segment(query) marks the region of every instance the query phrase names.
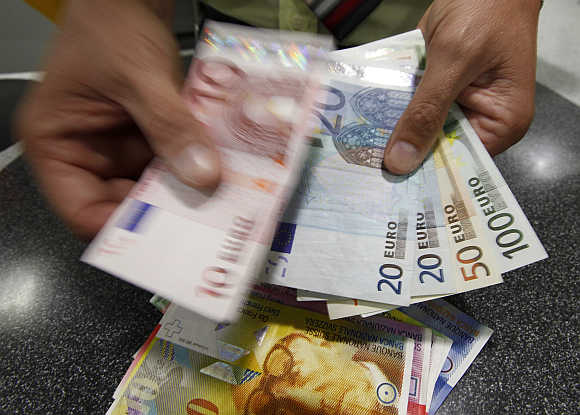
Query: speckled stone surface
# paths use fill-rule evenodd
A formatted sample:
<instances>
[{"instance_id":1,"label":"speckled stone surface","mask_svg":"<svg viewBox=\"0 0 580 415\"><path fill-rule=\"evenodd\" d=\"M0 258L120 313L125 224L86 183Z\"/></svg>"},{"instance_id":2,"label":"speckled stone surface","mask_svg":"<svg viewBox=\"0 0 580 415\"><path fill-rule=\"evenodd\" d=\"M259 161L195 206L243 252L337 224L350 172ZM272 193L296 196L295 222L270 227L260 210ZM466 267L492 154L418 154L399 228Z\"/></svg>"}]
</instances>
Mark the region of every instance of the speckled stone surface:
<instances>
[{"instance_id":1,"label":"speckled stone surface","mask_svg":"<svg viewBox=\"0 0 580 415\"><path fill-rule=\"evenodd\" d=\"M47 208L29 176L24 162L20 158L0 173L0 346L0 414L103 414L109 406L113 392L131 361L131 356L145 340L161 316L148 303L150 294L79 262L84 245L72 236ZM577 231L580 187L580 109L543 87L538 86L536 119L526 138L495 160L549 253L550 259L507 274L504 284L454 297L450 301L495 331L490 341L440 409L438 414L575 414L579 412L579 318L577 298L580 269L577 248L580 242Z\"/></svg>"}]
</instances>

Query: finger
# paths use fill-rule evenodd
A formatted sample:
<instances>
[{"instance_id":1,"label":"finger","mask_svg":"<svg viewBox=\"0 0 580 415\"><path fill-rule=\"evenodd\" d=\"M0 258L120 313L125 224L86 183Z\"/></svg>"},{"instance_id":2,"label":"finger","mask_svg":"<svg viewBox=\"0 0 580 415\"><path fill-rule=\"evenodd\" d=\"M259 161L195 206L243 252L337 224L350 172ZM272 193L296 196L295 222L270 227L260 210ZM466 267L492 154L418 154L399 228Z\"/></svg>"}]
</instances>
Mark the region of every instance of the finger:
<instances>
[{"instance_id":1,"label":"finger","mask_svg":"<svg viewBox=\"0 0 580 415\"><path fill-rule=\"evenodd\" d=\"M151 52L145 56L138 72L125 77L131 80L131 92L123 104L132 116L144 134L155 153L163 159L174 173L184 182L195 187L215 187L220 180L220 160L216 147L206 131L205 127L193 117L181 93L182 83L176 48L173 53L152 56ZM165 43L170 47L175 47L174 43L166 39ZM157 49L153 49L153 55Z\"/></svg>"},{"instance_id":2,"label":"finger","mask_svg":"<svg viewBox=\"0 0 580 415\"><path fill-rule=\"evenodd\" d=\"M103 179L82 168L55 160L48 159L34 160L33 164L43 191L49 202L75 234L81 237L90 239L102 228L110 216L129 192L135 182L127 179Z\"/></svg>"},{"instance_id":3,"label":"finger","mask_svg":"<svg viewBox=\"0 0 580 415\"><path fill-rule=\"evenodd\" d=\"M386 168L394 174L406 174L414 170L422 161L433 145L446 117L452 103L462 89L469 84L470 76L469 69L463 64L453 62L449 53L436 53L428 56L426 70L413 98L397 124L390 138L385 151L384 162Z\"/></svg>"}]
</instances>

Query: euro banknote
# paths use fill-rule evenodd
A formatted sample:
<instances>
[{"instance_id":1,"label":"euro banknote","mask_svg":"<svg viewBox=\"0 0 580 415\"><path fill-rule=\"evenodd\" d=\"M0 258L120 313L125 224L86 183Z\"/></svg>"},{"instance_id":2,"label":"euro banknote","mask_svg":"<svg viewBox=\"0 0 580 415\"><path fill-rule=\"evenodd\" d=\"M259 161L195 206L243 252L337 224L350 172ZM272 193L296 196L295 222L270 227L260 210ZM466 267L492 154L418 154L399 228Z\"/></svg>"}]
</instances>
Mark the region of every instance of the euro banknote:
<instances>
[{"instance_id":1,"label":"euro banknote","mask_svg":"<svg viewBox=\"0 0 580 415\"><path fill-rule=\"evenodd\" d=\"M160 160L155 160L145 171L139 182L86 251L82 260L218 321L235 318L238 303L247 291L249 283L259 275L279 217L297 181L306 151L306 138L313 103L318 93L317 68L331 46L330 39L300 34L263 31L215 23L206 26L183 93L194 114L205 126L218 147L222 163L222 181L213 194L191 188L177 180L170 169Z\"/></svg>"},{"instance_id":2,"label":"euro banknote","mask_svg":"<svg viewBox=\"0 0 580 415\"><path fill-rule=\"evenodd\" d=\"M414 267L414 232L416 221L415 211L417 186L412 178L393 176L382 169L384 148L396 121L409 102L414 87L412 75L388 69L367 67L335 62L329 83L325 86L328 92L325 101L317 104L316 114L319 124L312 134L312 146L301 181L285 213L274 239L263 278L265 282L345 297L354 297L370 301L403 305L410 302L410 277Z\"/></svg>"},{"instance_id":3,"label":"euro banknote","mask_svg":"<svg viewBox=\"0 0 580 415\"><path fill-rule=\"evenodd\" d=\"M452 339L453 343L442 370L435 384L431 405L428 410L429 414L435 414L445 399L473 362L491 336L492 330L443 300L433 300L399 309L400 311Z\"/></svg>"},{"instance_id":4,"label":"euro banknote","mask_svg":"<svg viewBox=\"0 0 580 415\"><path fill-rule=\"evenodd\" d=\"M275 413L275 407L290 409L304 408L304 413L323 413L329 410L333 413L378 414L407 413L415 342L411 338L385 332L368 325L359 325L349 321L331 322L323 315L250 296L240 310L240 320L229 325L215 324L208 329L192 311L171 305L161 320L158 336L176 345L219 359L220 373L235 373L240 370L251 370L256 376L255 380L242 388L231 387L245 390L245 400L240 401L242 407L257 405L259 401L252 401L257 393L265 393L271 402L264 414ZM427 365L428 354L421 357ZM427 338L423 337L421 344L425 345Z\"/></svg>"},{"instance_id":5,"label":"euro banknote","mask_svg":"<svg viewBox=\"0 0 580 415\"><path fill-rule=\"evenodd\" d=\"M451 171L459 185L466 189L466 197L475 207L478 213L483 219L483 231L497 253L500 272L507 272L548 257L546 252L510 189L475 131L459 107L453 105L444 127L445 137L441 151L446 155Z\"/></svg>"}]
</instances>

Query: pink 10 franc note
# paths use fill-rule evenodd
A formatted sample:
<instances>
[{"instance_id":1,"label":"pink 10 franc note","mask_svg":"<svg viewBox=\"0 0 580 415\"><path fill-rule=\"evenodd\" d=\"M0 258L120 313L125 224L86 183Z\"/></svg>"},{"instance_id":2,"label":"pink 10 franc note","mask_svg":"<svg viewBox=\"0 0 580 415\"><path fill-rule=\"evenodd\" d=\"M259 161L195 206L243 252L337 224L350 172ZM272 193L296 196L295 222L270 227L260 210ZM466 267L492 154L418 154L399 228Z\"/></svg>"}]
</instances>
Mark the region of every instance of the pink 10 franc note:
<instances>
[{"instance_id":1,"label":"pink 10 franc note","mask_svg":"<svg viewBox=\"0 0 580 415\"><path fill-rule=\"evenodd\" d=\"M318 79L332 43L330 38L304 34L260 30L210 22L205 28L184 89L184 96L194 116L204 124L219 148L222 162L222 182L212 194L190 188L176 179L160 159L152 161L129 196L116 211L83 255L83 261L169 299L178 304L213 320L226 321L234 319L241 300L253 279L259 275L280 215L297 182L307 149L307 135L310 131L312 107L319 94Z\"/></svg>"}]
</instances>

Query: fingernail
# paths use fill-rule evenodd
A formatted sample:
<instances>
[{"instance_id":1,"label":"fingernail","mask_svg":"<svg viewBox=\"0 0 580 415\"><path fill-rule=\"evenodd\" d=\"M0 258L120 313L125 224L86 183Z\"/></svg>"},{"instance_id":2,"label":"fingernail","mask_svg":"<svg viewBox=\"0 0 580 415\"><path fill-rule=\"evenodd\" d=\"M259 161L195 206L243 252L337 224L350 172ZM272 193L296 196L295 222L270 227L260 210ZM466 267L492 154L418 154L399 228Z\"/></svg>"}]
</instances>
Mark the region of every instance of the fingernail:
<instances>
[{"instance_id":1,"label":"fingernail","mask_svg":"<svg viewBox=\"0 0 580 415\"><path fill-rule=\"evenodd\" d=\"M417 167L421 161L420 154L417 148L412 144L405 141L399 140L392 146L385 159L385 164L389 171L398 174L407 174Z\"/></svg>"},{"instance_id":2,"label":"fingernail","mask_svg":"<svg viewBox=\"0 0 580 415\"><path fill-rule=\"evenodd\" d=\"M173 167L185 181L190 182L194 185L205 186L209 184L214 184L219 174L219 164L212 150L203 144L196 143L190 145L185 148L176 156L172 162Z\"/></svg>"}]
</instances>

